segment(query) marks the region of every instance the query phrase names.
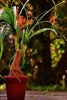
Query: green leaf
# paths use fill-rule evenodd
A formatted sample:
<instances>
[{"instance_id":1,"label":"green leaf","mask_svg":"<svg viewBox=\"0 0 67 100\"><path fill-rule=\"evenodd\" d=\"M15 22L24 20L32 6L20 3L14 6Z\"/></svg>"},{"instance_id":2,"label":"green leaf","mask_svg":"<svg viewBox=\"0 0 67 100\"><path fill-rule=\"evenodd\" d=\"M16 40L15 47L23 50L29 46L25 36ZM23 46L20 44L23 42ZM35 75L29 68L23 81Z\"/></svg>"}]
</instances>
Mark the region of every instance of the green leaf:
<instances>
[{"instance_id":1,"label":"green leaf","mask_svg":"<svg viewBox=\"0 0 67 100\"><path fill-rule=\"evenodd\" d=\"M27 41L28 43L29 37L28 29L26 29L24 33L24 42L26 45Z\"/></svg>"},{"instance_id":2,"label":"green leaf","mask_svg":"<svg viewBox=\"0 0 67 100\"><path fill-rule=\"evenodd\" d=\"M3 51L3 37L0 36L0 59L1 59Z\"/></svg>"},{"instance_id":3,"label":"green leaf","mask_svg":"<svg viewBox=\"0 0 67 100\"><path fill-rule=\"evenodd\" d=\"M4 5L3 8L4 9L0 17L0 20L2 20L7 23L10 24L11 27L14 28L14 17L13 13L10 9L6 3L4 8Z\"/></svg>"},{"instance_id":4,"label":"green leaf","mask_svg":"<svg viewBox=\"0 0 67 100\"><path fill-rule=\"evenodd\" d=\"M16 6L13 6L12 9L13 14L14 18L13 25L14 23L14 26L15 30L17 26L16 25Z\"/></svg>"},{"instance_id":5,"label":"green leaf","mask_svg":"<svg viewBox=\"0 0 67 100\"><path fill-rule=\"evenodd\" d=\"M25 62L25 54L23 41L21 41L21 46L22 54L22 58L23 62L21 68L24 66ZM23 37L22 36L22 38L23 38Z\"/></svg>"},{"instance_id":6,"label":"green leaf","mask_svg":"<svg viewBox=\"0 0 67 100\"><path fill-rule=\"evenodd\" d=\"M21 31L17 26L16 31L17 36L17 40L18 42L21 36Z\"/></svg>"},{"instance_id":7,"label":"green leaf","mask_svg":"<svg viewBox=\"0 0 67 100\"><path fill-rule=\"evenodd\" d=\"M56 34L57 34L56 30L55 30L51 28L42 28L44 29L40 29L35 32L32 34L31 35L29 38L29 39L33 37L34 36L46 31L52 31Z\"/></svg>"}]
</instances>

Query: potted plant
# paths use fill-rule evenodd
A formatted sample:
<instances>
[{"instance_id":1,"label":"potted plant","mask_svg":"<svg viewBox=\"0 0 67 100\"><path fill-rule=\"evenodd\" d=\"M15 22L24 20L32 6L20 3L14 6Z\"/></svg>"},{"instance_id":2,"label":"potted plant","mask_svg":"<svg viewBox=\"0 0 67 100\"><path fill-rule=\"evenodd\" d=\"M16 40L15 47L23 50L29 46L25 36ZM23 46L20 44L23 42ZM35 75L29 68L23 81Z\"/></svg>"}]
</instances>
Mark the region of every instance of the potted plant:
<instances>
[{"instance_id":1,"label":"potted plant","mask_svg":"<svg viewBox=\"0 0 67 100\"><path fill-rule=\"evenodd\" d=\"M20 11L20 12L17 16L16 13L16 6L11 6L11 10L8 5L8 4L4 2L4 6L1 5L1 6L3 9L3 11L1 15L0 16L0 20L3 20L2 26L0 26L0 58L2 57L3 49L4 48L3 45L3 40L7 34L11 32L13 36L15 47L15 54L12 58L12 62L13 63L9 64L9 74L8 76L4 76L4 78L6 85L7 96L8 100L24 100L25 96L26 85L28 77L29 76L25 76L21 70L20 63L21 59L23 60L23 64L22 67L24 66L25 62L25 52L27 48L27 44L30 39L35 36L41 33L49 30L54 32L56 34L58 33L52 28L45 28L39 29L34 31L35 27L38 26L39 26L39 24L44 22L46 21L41 21L42 18L53 9L57 6L64 2L62 2L56 5L46 12L44 12L41 14L39 15L42 16L38 19L39 16L33 18L35 19L32 21L36 21L34 25L34 23L30 26L28 21L28 17L27 12L25 8L26 5L29 0L26 1L24 5L23 5L21 1L19 0L21 2L22 8ZM22 27L22 30L21 27L19 27L17 23L17 18L15 17L18 17L18 19L21 14L23 10L24 8L26 12L26 21ZM50 23L49 20L48 22Z\"/></svg>"}]
</instances>

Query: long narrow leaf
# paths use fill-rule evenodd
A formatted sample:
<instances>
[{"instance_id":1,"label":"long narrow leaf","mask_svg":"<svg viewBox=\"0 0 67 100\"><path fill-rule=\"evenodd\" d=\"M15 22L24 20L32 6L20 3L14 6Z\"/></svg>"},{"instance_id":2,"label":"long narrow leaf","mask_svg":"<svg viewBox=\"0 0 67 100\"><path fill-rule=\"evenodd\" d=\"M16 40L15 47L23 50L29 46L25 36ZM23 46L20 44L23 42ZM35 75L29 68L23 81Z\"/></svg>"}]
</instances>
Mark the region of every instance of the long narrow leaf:
<instances>
[{"instance_id":1,"label":"long narrow leaf","mask_svg":"<svg viewBox=\"0 0 67 100\"><path fill-rule=\"evenodd\" d=\"M23 62L21 68L24 66L25 62L25 57L24 46L23 40L24 38L24 32L22 36L21 46L22 54L22 58Z\"/></svg>"},{"instance_id":2,"label":"long narrow leaf","mask_svg":"<svg viewBox=\"0 0 67 100\"><path fill-rule=\"evenodd\" d=\"M0 17L0 20L2 20L9 24L13 27L14 27L14 18L13 13L10 9L7 4L4 5L6 6L2 8L4 9Z\"/></svg>"},{"instance_id":3,"label":"long narrow leaf","mask_svg":"<svg viewBox=\"0 0 67 100\"><path fill-rule=\"evenodd\" d=\"M56 34L57 34L56 30L49 28L42 28L44 29L40 29L35 32L32 34L31 35L29 38L30 39L34 36L46 31L52 31Z\"/></svg>"},{"instance_id":4,"label":"long narrow leaf","mask_svg":"<svg viewBox=\"0 0 67 100\"><path fill-rule=\"evenodd\" d=\"M3 51L3 39L4 38L0 37L0 59L1 59Z\"/></svg>"},{"instance_id":5,"label":"long narrow leaf","mask_svg":"<svg viewBox=\"0 0 67 100\"><path fill-rule=\"evenodd\" d=\"M24 33L24 43L26 44L28 42L29 38L29 33L27 28Z\"/></svg>"}]
</instances>

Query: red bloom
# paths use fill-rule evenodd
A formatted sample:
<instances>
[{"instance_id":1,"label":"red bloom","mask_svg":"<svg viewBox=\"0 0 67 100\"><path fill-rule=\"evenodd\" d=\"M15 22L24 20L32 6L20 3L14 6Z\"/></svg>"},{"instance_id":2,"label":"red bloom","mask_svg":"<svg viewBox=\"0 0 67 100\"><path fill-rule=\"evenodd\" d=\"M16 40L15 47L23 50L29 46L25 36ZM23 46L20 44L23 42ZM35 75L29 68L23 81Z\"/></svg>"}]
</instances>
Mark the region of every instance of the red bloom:
<instances>
[{"instance_id":1,"label":"red bloom","mask_svg":"<svg viewBox=\"0 0 67 100\"><path fill-rule=\"evenodd\" d=\"M18 22L17 23L19 27L21 27L25 25L26 23L26 18L22 15L20 15L18 19Z\"/></svg>"}]
</instances>

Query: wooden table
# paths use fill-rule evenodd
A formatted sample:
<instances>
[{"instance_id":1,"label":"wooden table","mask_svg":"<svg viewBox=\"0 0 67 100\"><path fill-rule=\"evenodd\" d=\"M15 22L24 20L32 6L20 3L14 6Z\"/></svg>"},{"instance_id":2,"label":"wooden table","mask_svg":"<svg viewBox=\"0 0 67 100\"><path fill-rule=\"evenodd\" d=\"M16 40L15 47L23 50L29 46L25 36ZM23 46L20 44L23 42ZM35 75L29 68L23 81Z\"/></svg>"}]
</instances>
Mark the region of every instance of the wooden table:
<instances>
[{"instance_id":1,"label":"wooden table","mask_svg":"<svg viewBox=\"0 0 67 100\"><path fill-rule=\"evenodd\" d=\"M54 92L40 91L26 91L25 100L67 100L67 92ZM0 100L7 100L6 91L2 90L0 92Z\"/></svg>"}]
</instances>

